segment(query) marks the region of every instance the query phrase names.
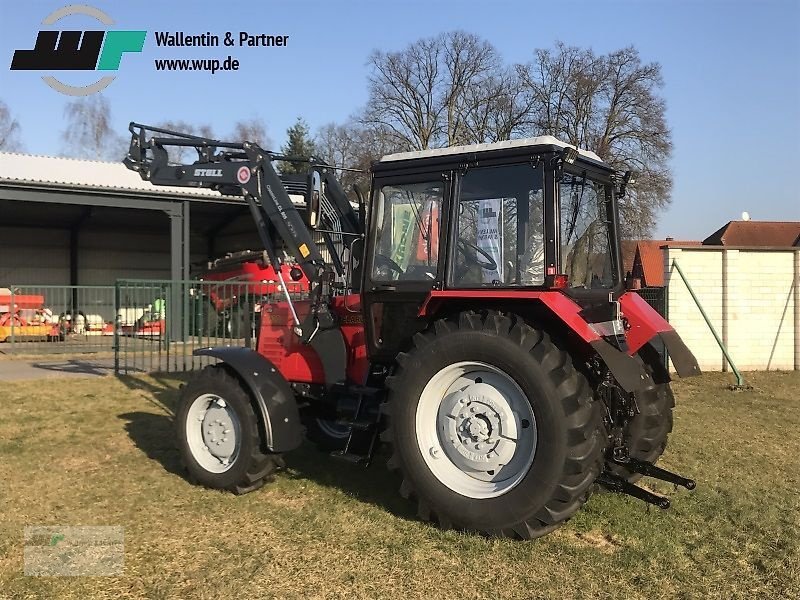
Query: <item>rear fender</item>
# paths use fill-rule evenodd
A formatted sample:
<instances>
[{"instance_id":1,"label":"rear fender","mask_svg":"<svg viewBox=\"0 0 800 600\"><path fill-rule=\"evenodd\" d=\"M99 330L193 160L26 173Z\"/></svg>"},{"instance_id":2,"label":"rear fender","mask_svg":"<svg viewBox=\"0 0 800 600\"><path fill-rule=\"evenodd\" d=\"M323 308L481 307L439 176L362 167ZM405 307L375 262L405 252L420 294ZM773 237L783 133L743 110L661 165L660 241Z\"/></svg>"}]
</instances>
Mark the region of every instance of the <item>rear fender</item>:
<instances>
[{"instance_id":1,"label":"rear fender","mask_svg":"<svg viewBox=\"0 0 800 600\"><path fill-rule=\"evenodd\" d=\"M524 316L524 303L538 301L543 305L581 340L599 354L621 387L630 393L648 389L656 385L639 357L632 356L609 343L583 318L581 306L564 294L558 291L482 290L460 290L432 291L420 309L419 316L431 318L438 311L447 310L444 306L448 300L464 307L465 300L482 307L495 304L500 310L511 312L521 309Z\"/></svg>"},{"instance_id":2,"label":"rear fender","mask_svg":"<svg viewBox=\"0 0 800 600\"><path fill-rule=\"evenodd\" d=\"M291 451L299 447L303 439L303 431L294 394L288 383L272 362L251 349L242 347L199 348L192 353L197 356L209 356L220 359L226 367L234 371L249 392L256 405L257 413L264 431L266 447L273 452L279 453Z\"/></svg>"},{"instance_id":3,"label":"rear fender","mask_svg":"<svg viewBox=\"0 0 800 600\"><path fill-rule=\"evenodd\" d=\"M681 377L689 377L701 374L697 361L691 352L671 325L637 293L628 292L619 297L622 312L627 320L630 327L626 333L630 354L637 353L658 339L664 344L677 373Z\"/></svg>"}]
</instances>

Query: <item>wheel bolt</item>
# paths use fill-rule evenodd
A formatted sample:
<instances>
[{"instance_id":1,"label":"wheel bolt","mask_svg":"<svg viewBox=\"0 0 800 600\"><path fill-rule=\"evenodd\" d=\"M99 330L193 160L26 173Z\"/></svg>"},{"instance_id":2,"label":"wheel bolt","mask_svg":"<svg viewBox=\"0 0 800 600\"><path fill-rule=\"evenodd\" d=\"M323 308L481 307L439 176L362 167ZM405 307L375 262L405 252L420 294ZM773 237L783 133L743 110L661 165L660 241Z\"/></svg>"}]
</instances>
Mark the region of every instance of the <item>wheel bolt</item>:
<instances>
[{"instance_id":1,"label":"wheel bolt","mask_svg":"<svg viewBox=\"0 0 800 600\"><path fill-rule=\"evenodd\" d=\"M222 439L222 442L227 442L228 440L228 438L226 437Z\"/></svg>"},{"instance_id":2,"label":"wheel bolt","mask_svg":"<svg viewBox=\"0 0 800 600\"><path fill-rule=\"evenodd\" d=\"M230 429L224 429L223 432L223 434L227 434L230 433Z\"/></svg>"},{"instance_id":3,"label":"wheel bolt","mask_svg":"<svg viewBox=\"0 0 800 600\"><path fill-rule=\"evenodd\" d=\"M434 459L438 459L440 457L438 456L439 452L438 449L435 447L431 447L429 451L430 454Z\"/></svg>"}]
</instances>

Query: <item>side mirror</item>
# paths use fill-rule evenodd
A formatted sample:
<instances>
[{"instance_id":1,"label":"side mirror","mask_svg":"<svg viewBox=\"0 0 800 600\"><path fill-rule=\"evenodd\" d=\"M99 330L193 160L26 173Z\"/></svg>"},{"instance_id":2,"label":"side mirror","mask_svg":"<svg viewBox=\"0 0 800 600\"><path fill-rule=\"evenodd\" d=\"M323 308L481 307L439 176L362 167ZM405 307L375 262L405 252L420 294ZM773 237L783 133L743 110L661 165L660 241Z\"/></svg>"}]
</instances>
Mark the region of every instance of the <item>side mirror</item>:
<instances>
[{"instance_id":1,"label":"side mirror","mask_svg":"<svg viewBox=\"0 0 800 600\"><path fill-rule=\"evenodd\" d=\"M301 280L303 276L303 270L297 266L293 266L290 270L289 275L292 281L297 282Z\"/></svg>"}]
</instances>

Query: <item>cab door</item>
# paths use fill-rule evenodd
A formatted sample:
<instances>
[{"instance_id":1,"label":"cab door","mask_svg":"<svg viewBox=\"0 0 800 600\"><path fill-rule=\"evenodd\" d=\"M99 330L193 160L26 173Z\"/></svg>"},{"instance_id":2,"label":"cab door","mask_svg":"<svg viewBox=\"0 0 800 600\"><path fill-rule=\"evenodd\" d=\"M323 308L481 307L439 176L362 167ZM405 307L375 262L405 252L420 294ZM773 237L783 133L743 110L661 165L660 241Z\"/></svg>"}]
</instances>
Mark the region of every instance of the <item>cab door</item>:
<instances>
[{"instance_id":1,"label":"cab door","mask_svg":"<svg viewBox=\"0 0 800 600\"><path fill-rule=\"evenodd\" d=\"M393 361L398 352L408 348L410 338L426 325L416 317L420 307L432 289L441 289L445 268L445 245L448 209L450 205L452 176L448 170L412 176L376 178L373 184L363 294L368 345L371 361L386 362Z\"/></svg>"}]
</instances>

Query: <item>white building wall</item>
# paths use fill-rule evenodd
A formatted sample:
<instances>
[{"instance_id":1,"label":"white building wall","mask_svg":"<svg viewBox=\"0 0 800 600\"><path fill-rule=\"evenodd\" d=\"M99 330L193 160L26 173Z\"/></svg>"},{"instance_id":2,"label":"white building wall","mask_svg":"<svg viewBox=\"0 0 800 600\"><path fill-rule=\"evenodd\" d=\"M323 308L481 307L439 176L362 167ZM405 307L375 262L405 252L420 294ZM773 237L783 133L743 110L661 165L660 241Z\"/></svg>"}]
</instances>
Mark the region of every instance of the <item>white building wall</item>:
<instances>
[{"instance_id":1,"label":"white building wall","mask_svg":"<svg viewBox=\"0 0 800 600\"><path fill-rule=\"evenodd\" d=\"M668 319L694 354L702 370L720 370L728 368L722 352L677 271L671 269L673 260L677 261L718 334L725 344L734 363L740 370L789 369L800 368L800 312L794 308L800 297L798 286L800 279L800 250L758 250L669 248L665 252L665 280L668 284Z\"/></svg>"}]
</instances>

